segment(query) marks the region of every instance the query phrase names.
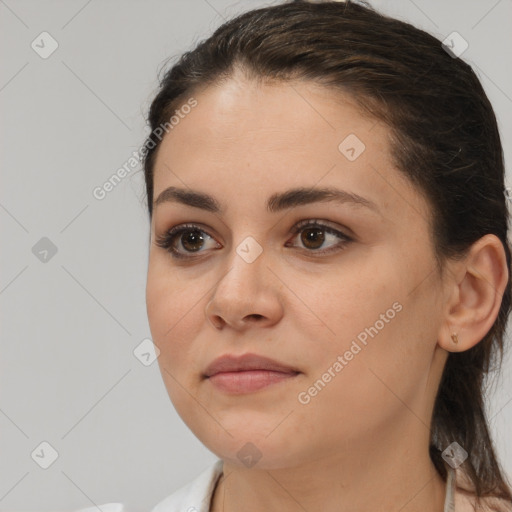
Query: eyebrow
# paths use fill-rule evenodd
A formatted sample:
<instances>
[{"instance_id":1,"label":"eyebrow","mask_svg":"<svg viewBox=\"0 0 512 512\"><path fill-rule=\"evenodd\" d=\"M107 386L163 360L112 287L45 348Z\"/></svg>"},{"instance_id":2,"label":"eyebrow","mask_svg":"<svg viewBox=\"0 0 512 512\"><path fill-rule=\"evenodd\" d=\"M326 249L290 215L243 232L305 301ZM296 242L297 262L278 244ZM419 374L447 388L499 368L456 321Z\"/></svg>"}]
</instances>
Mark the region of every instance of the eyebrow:
<instances>
[{"instance_id":1,"label":"eyebrow","mask_svg":"<svg viewBox=\"0 0 512 512\"><path fill-rule=\"evenodd\" d=\"M269 197L266 206L268 212L273 213L282 211L290 208L317 202L329 202L333 201L339 203L365 207L381 215L379 209L375 203L357 194L332 187L319 188L313 187L309 188L305 187L300 187L274 194ZM212 196L202 192L189 189L184 189L171 186L162 191L153 203L154 210L159 205L166 202L177 202L188 206L205 210L210 212L222 214L225 210L217 200Z\"/></svg>"}]
</instances>

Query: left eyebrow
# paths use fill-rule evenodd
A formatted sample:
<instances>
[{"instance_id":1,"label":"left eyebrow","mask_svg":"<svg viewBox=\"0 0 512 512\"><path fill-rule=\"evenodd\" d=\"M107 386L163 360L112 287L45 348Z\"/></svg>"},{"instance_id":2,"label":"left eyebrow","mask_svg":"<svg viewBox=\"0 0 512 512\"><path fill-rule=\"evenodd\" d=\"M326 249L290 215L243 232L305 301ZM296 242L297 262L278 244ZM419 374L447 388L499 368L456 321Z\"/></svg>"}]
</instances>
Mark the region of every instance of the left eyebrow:
<instances>
[{"instance_id":1,"label":"left eyebrow","mask_svg":"<svg viewBox=\"0 0 512 512\"><path fill-rule=\"evenodd\" d=\"M309 204L317 202L337 202L343 204L350 204L356 206L362 206L380 215L382 214L376 204L368 199L357 194L332 187L318 188L313 187L309 188L305 187L301 187L274 194L268 198L266 206L268 212L274 213L295 207ZM213 196L196 190L186 189L171 186L161 192L153 204L153 209L165 202L176 202L193 207L205 210L214 213L223 213L225 210Z\"/></svg>"}]
</instances>

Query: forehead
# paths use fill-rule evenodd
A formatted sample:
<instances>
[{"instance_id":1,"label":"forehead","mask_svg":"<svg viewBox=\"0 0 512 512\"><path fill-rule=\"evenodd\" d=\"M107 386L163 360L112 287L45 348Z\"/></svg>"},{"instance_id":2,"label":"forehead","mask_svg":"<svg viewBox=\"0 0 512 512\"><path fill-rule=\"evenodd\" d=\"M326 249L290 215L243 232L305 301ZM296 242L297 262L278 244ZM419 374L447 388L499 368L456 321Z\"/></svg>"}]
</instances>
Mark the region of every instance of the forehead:
<instances>
[{"instance_id":1,"label":"forehead","mask_svg":"<svg viewBox=\"0 0 512 512\"><path fill-rule=\"evenodd\" d=\"M171 167L186 164L187 171L192 172L198 167L207 170L218 165L234 165L241 171L261 163L274 173L283 162L293 161L294 166L287 169L291 174L304 173L303 164L309 168L313 159L319 168L329 168L342 157L339 146L348 136L359 142L359 147L379 152L381 161L388 156L387 129L373 120L363 116L351 98L308 82L277 83L261 85L245 79L238 78L201 90L193 96L197 105L179 119L162 141L156 160L155 179L162 162Z\"/></svg>"},{"instance_id":2,"label":"forehead","mask_svg":"<svg viewBox=\"0 0 512 512\"><path fill-rule=\"evenodd\" d=\"M196 92L193 96L197 103L163 139L157 155L154 171L154 198L169 185L205 190L217 190L221 196L246 193L251 196L265 190L265 199L273 193L294 186L313 186L317 184L339 186L364 196L377 203L397 203L396 196L401 196L401 202L418 204L421 200L418 193L399 171L394 168L390 152L388 127L363 114L360 108L349 95L308 82L275 83L262 85L243 79L234 79Z\"/></svg>"},{"instance_id":3,"label":"forehead","mask_svg":"<svg viewBox=\"0 0 512 512\"><path fill-rule=\"evenodd\" d=\"M255 146L260 143L264 149L282 146L293 142L300 143L310 140L317 145L321 140L337 149L336 143L343 132L356 133L361 137L375 126L376 121L364 116L352 97L335 90L326 88L312 82L276 82L265 84L259 84L247 79L237 78L200 90L195 96L198 105L182 118L179 124L173 131L176 135L176 144L185 138L191 143L196 143L207 149L221 145L229 146L234 141L251 141L257 150L261 146ZM378 141L380 133L378 129L373 135ZM386 130L381 126L381 132Z\"/></svg>"}]
</instances>

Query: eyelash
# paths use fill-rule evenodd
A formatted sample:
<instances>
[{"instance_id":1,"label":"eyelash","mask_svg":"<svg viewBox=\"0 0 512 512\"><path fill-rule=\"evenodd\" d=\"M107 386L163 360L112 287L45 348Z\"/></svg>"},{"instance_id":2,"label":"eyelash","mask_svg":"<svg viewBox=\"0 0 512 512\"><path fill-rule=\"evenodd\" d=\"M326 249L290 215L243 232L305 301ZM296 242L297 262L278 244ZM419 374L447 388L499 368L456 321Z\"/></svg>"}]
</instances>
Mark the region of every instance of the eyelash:
<instances>
[{"instance_id":1,"label":"eyelash","mask_svg":"<svg viewBox=\"0 0 512 512\"><path fill-rule=\"evenodd\" d=\"M192 231L197 231L212 238L208 233L197 225L193 224L185 224L172 228L162 235L156 236L155 241L156 245L168 251L174 259L192 259L197 256L187 256L177 251L174 246L175 239L185 233ZM308 252L324 255L336 251L345 249L346 245L354 240L352 238L333 228L316 220L306 220L298 223L292 229L292 234L297 235L303 230L316 228L338 237L343 240L334 246L324 250L302 249Z\"/></svg>"}]
</instances>

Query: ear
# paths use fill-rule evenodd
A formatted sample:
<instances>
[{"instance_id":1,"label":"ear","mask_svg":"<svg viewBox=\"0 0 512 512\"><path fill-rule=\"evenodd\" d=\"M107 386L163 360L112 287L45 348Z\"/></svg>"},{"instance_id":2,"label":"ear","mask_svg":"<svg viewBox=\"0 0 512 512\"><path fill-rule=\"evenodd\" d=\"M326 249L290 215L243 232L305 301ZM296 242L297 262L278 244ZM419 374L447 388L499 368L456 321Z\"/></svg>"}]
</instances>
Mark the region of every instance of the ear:
<instances>
[{"instance_id":1,"label":"ear","mask_svg":"<svg viewBox=\"0 0 512 512\"><path fill-rule=\"evenodd\" d=\"M504 247L498 237L488 233L473 244L465 257L461 260L453 261L448 264L447 281L448 299L446 303L446 312L438 338L438 344L444 349L450 352L460 352L470 349L481 341L489 331L497 318L508 279L509 274ZM455 340L451 337L455 334Z\"/></svg>"}]
</instances>

